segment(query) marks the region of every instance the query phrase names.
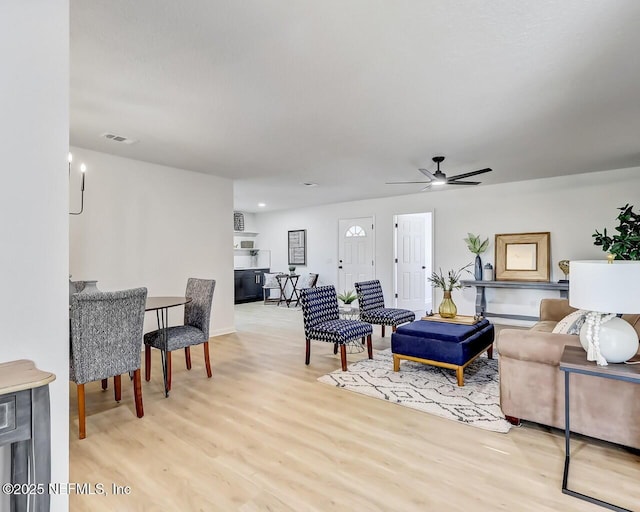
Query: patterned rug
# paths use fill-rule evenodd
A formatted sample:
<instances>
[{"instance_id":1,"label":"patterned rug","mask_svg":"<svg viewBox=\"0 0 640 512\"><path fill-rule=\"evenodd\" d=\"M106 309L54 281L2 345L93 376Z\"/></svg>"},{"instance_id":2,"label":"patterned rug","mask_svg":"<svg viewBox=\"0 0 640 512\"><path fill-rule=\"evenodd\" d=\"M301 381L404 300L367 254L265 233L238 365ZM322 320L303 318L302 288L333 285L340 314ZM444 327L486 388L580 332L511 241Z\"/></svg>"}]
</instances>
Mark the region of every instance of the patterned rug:
<instances>
[{"instance_id":1,"label":"patterned rug","mask_svg":"<svg viewBox=\"0 0 640 512\"><path fill-rule=\"evenodd\" d=\"M318 378L318 381L346 389L350 391L385 400L479 428L502 433L508 432L511 426L505 419L499 405L499 384L497 360L487 358L485 353L466 368L464 373L465 385L458 388L454 370L445 369L410 361L403 360L399 372L393 372L393 360L391 352L387 350L375 352L373 360L365 359L349 365L347 373L338 370Z\"/></svg>"}]
</instances>

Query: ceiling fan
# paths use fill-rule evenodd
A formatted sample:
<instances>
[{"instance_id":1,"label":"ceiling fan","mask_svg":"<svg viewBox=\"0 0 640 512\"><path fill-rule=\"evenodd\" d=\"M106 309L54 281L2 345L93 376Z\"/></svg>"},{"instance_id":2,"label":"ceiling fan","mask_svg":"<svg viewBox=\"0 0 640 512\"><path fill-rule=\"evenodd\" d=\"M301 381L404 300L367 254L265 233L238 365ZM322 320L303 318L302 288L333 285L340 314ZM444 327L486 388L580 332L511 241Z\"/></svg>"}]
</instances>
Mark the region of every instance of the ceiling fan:
<instances>
[{"instance_id":1,"label":"ceiling fan","mask_svg":"<svg viewBox=\"0 0 640 512\"><path fill-rule=\"evenodd\" d=\"M447 177L440 169L440 163L444 161L445 157L443 156L432 157L437 166L437 170L433 173L425 169L420 168L419 170L430 181L415 181L393 182L387 182L386 184L426 184L422 191L429 189L433 185L439 186L444 185L477 185L481 183L477 181L459 181L457 180L493 171L491 168L487 168Z\"/></svg>"}]
</instances>

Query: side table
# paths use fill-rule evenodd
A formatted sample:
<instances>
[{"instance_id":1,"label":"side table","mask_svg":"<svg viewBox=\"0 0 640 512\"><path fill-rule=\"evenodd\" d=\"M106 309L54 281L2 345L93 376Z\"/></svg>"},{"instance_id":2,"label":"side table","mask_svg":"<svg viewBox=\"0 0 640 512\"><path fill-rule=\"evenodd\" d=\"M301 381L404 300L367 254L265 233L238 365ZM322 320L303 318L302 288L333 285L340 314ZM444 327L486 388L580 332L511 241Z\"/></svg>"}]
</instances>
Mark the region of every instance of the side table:
<instances>
[{"instance_id":1,"label":"side table","mask_svg":"<svg viewBox=\"0 0 640 512\"><path fill-rule=\"evenodd\" d=\"M359 308L355 306L346 305L344 306L339 306L338 310L339 312L339 317L342 319L355 320L359 319L360 312Z\"/></svg>"},{"instance_id":2,"label":"side table","mask_svg":"<svg viewBox=\"0 0 640 512\"><path fill-rule=\"evenodd\" d=\"M568 483L570 456L570 374L574 373L603 378L625 381L640 384L640 369L638 365L616 364L610 364L606 366L599 366L594 362L587 361L585 352L581 347L565 346L560 362L560 370L565 372L564 384L565 388L565 458L562 487L563 493L615 511L624 512L632 512L627 509L569 489Z\"/></svg>"},{"instance_id":3,"label":"side table","mask_svg":"<svg viewBox=\"0 0 640 512\"><path fill-rule=\"evenodd\" d=\"M295 302L294 306L296 307L299 305L300 297L297 289L297 285L300 275L296 274L283 274L276 276L276 278L280 286L280 297L278 305L282 302L286 303L287 307L290 307L291 302ZM287 290L287 284L289 283L291 287L290 293Z\"/></svg>"},{"instance_id":4,"label":"side table","mask_svg":"<svg viewBox=\"0 0 640 512\"><path fill-rule=\"evenodd\" d=\"M0 445L11 444L11 484L29 484L37 490L33 494L15 493L10 496L11 512L26 512L29 505L29 511L48 512L50 508L49 486L51 474L51 447L50 408L48 384L56 379L54 374L38 370L31 360L19 360L0 364ZM34 477L30 482L29 473Z\"/></svg>"}]
</instances>

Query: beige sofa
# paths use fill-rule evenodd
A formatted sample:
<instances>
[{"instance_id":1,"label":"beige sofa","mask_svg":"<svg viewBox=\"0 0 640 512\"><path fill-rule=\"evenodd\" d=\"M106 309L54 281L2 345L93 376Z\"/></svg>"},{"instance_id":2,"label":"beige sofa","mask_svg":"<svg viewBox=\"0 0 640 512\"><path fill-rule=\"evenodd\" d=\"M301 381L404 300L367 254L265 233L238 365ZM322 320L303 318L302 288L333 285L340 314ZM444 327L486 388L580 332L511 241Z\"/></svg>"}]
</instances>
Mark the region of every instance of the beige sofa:
<instances>
[{"instance_id":1,"label":"beige sofa","mask_svg":"<svg viewBox=\"0 0 640 512\"><path fill-rule=\"evenodd\" d=\"M513 424L521 419L559 428L564 428L564 373L558 368L564 345L580 346L578 336L551 333L557 322L573 311L566 299L543 299L540 306L540 321L530 330L503 329L496 340L499 354L500 392L501 407L504 413ZM631 383L571 373L571 430L589 436L640 449L640 385ZM624 315L624 319L632 325L640 336L640 315Z\"/></svg>"}]
</instances>

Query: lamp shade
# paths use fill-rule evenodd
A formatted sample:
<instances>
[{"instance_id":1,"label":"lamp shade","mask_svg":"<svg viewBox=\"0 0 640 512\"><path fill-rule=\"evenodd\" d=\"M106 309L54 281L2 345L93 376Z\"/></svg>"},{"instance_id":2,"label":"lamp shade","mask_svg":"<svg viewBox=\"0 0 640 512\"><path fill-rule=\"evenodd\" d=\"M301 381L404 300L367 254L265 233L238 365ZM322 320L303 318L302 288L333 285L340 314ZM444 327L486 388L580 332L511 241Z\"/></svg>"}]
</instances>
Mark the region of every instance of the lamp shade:
<instances>
[{"instance_id":1,"label":"lamp shade","mask_svg":"<svg viewBox=\"0 0 640 512\"><path fill-rule=\"evenodd\" d=\"M640 261L623 261L617 260L610 263L605 260L596 260L592 261L570 261L570 268L571 272L569 286L570 305L575 308L606 313L627 314L635 314L640 313Z\"/></svg>"}]
</instances>

